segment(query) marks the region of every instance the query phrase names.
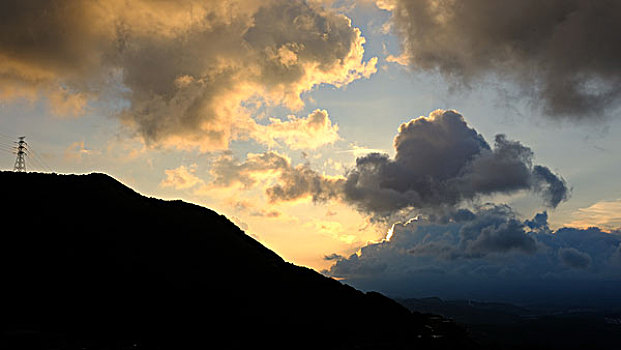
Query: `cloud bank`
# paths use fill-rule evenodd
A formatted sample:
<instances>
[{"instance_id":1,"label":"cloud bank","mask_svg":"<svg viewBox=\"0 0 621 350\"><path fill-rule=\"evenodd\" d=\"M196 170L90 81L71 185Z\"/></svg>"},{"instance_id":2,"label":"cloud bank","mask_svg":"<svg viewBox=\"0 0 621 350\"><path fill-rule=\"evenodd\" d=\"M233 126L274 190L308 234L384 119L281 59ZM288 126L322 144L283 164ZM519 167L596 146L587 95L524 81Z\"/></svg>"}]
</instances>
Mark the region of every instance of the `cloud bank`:
<instances>
[{"instance_id":1,"label":"cloud bank","mask_svg":"<svg viewBox=\"0 0 621 350\"><path fill-rule=\"evenodd\" d=\"M435 295L447 298L467 298L521 302L540 302L545 298L559 302L570 295L575 296L588 288L590 297L597 298L609 292L607 283L613 283L613 289L617 291L621 281L621 261L618 257L621 244L621 234L617 232L608 233L596 228L583 229L567 228L551 231L547 225L547 212L540 213L532 220L521 221L509 207L489 204L472 210L460 209L445 215L421 217L393 225L391 239L363 247L359 252L348 257L329 256L336 263L325 273L331 276L341 278L360 288L379 290L387 293L406 297Z\"/></svg>"},{"instance_id":2,"label":"cloud bank","mask_svg":"<svg viewBox=\"0 0 621 350\"><path fill-rule=\"evenodd\" d=\"M260 127L250 115L249 104L264 103L286 106L294 111L304 106L300 94L320 84L330 84L339 87L376 72L376 58L362 62L365 40L347 17L321 7L314 2L281 0L258 1L240 0L214 1L132 1L80 2L65 0L8 0L0 3L0 98L6 100L24 97L33 100L44 97L56 113L79 115L91 101L112 99L118 107L114 113L149 144L164 144L184 148L199 147L203 150L226 149L230 141L242 137L255 137ZM282 134L292 120L282 124L272 121L271 132L285 143L298 140Z\"/></svg>"},{"instance_id":3,"label":"cloud bank","mask_svg":"<svg viewBox=\"0 0 621 350\"><path fill-rule=\"evenodd\" d=\"M547 115L575 119L596 118L618 106L621 99L621 47L617 33L621 32L621 3L617 1L563 0L540 1L456 0L377 0L378 6L392 11L394 32L400 37L403 51L401 58L416 70L439 71L451 80L468 83L492 75L515 82L536 102L540 102Z\"/></svg>"}]
</instances>

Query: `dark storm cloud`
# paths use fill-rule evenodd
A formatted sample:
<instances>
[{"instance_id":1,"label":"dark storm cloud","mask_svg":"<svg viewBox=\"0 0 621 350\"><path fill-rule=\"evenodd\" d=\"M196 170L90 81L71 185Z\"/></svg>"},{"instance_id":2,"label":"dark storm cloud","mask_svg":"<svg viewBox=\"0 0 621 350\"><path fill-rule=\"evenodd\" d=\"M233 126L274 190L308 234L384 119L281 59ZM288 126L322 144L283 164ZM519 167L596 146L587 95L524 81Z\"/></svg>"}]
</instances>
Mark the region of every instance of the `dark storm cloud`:
<instances>
[{"instance_id":1,"label":"dark storm cloud","mask_svg":"<svg viewBox=\"0 0 621 350\"><path fill-rule=\"evenodd\" d=\"M508 207L496 206L489 209L482 210L475 215L475 219L471 220L463 225L460 230L461 244L467 254L471 256L481 256L492 253L504 253L512 251L518 251L526 253L534 253L536 250L535 240L526 234L523 223L516 219Z\"/></svg>"},{"instance_id":2,"label":"dark storm cloud","mask_svg":"<svg viewBox=\"0 0 621 350\"><path fill-rule=\"evenodd\" d=\"M324 260L328 261L332 261L339 260L343 259L344 257L338 254L333 253L333 254L328 255L324 256Z\"/></svg>"},{"instance_id":3,"label":"dark storm cloud","mask_svg":"<svg viewBox=\"0 0 621 350\"><path fill-rule=\"evenodd\" d=\"M556 207L561 202L567 200L568 196L568 190L567 185L563 179L554 174L547 168L543 166L537 165L533 168L533 173L535 190L541 194L550 207Z\"/></svg>"},{"instance_id":4,"label":"dark storm cloud","mask_svg":"<svg viewBox=\"0 0 621 350\"><path fill-rule=\"evenodd\" d=\"M588 0L525 0L521 1L505 0L390 0L381 2L393 11L393 29L401 39L403 52L414 69L433 71L437 70L449 78L468 83L491 74L516 82L526 94L541 102L546 113L553 116L577 119L597 117L619 105L621 98L621 27L621 2L613 0L592 1Z\"/></svg>"},{"instance_id":5,"label":"dark storm cloud","mask_svg":"<svg viewBox=\"0 0 621 350\"><path fill-rule=\"evenodd\" d=\"M524 221L525 225L531 229L536 230L549 230L547 222L548 220L548 215L545 211L541 213L537 213L533 219Z\"/></svg>"},{"instance_id":6,"label":"dark storm cloud","mask_svg":"<svg viewBox=\"0 0 621 350\"><path fill-rule=\"evenodd\" d=\"M534 239L526 234L524 223L519 221L509 207L488 205L474 212L466 209L462 209L443 216L432 216L426 220L442 225L455 230L453 235L448 235L444 231L439 238L427 238L416 244L408 251L412 254L422 256L432 256L436 258L448 260L481 258L489 254L515 252L531 254L536 251L536 243Z\"/></svg>"},{"instance_id":7,"label":"dark storm cloud","mask_svg":"<svg viewBox=\"0 0 621 350\"><path fill-rule=\"evenodd\" d=\"M612 262L617 264L621 265L621 243L619 243L619 244L611 259Z\"/></svg>"},{"instance_id":8,"label":"dark storm cloud","mask_svg":"<svg viewBox=\"0 0 621 350\"><path fill-rule=\"evenodd\" d=\"M394 142L396 153L394 159L375 153L357 159L355 167L347 173L344 188L344 199L362 211L384 216L405 208L429 208L455 205L461 202L496 193L510 193L520 190L532 190L542 195L547 205L554 207L567 198L568 190L564 180L553 173L546 167L532 164L533 153L531 149L516 141L509 140L503 135L497 135L493 150L479 133L468 126L463 117L456 111L433 111L428 118L422 117L401 125Z\"/></svg>"},{"instance_id":9,"label":"dark storm cloud","mask_svg":"<svg viewBox=\"0 0 621 350\"><path fill-rule=\"evenodd\" d=\"M583 269L588 268L591 264L592 260L589 254L581 252L574 248L571 247L567 248L561 248L558 252L560 260L565 264L570 267L579 269Z\"/></svg>"},{"instance_id":10,"label":"dark storm cloud","mask_svg":"<svg viewBox=\"0 0 621 350\"><path fill-rule=\"evenodd\" d=\"M404 223L395 223L390 240L368 244L357 253L347 257L337 258L326 274L343 279L356 287L381 291L393 295L434 295L453 298L489 298L509 300L523 296L531 297L535 295L549 293L553 296L565 295L574 283L596 284L602 281L621 281L618 258L621 235L614 232L608 233L595 228L584 229L564 228L554 231L549 230L545 211L531 220L522 221L508 206L487 205L471 210L459 210L440 216L422 216Z\"/></svg>"}]
</instances>

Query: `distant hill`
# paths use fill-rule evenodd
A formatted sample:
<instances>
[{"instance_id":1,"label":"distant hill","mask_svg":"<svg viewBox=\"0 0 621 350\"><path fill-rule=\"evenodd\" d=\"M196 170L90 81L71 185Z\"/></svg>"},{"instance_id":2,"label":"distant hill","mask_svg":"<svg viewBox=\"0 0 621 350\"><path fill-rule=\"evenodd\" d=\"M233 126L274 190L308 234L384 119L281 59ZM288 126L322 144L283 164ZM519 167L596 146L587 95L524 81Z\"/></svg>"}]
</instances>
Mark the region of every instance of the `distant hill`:
<instances>
[{"instance_id":1,"label":"distant hill","mask_svg":"<svg viewBox=\"0 0 621 350\"><path fill-rule=\"evenodd\" d=\"M203 207L179 201L167 201L144 197L105 174L70 175L0 172L0 191L3 203L0 255L2 298L0 308L0 349L220 349L243 348L338 349L400 349L471 348L473 344L460 328L437 317L416 313L377 293L363 293L308 269L292 265L248 236L223 216Z\"/></svg>"},{"instance_id":2,"label":"distant hill","mask_svg":"<svg viewBox=\"0 0 621 350\"><path fill-rule=\"evenodd\" d=\"M531 315L533 312L525 308L506 303L497 303L481 302L466 300L445 300L435 297L427 298L414 298L399 300L398 301L409 309L420 312L438 314L454 320L460 323L472 325L493 323L496 324L510 324L518 322L525 316Z\"/></svg>"},{"instance_id":3,"label":"distant hill","mask_svg":"<svg viewBox=\"0 0 621 350\"><path fill-rule=\"evenodd\" d=\"M437 298L411 298L398 301L411 310L442 315L468 328L470 336L483 348L501 350L521 350L544 349L548 350L609 349L617 349L621 343L621 311L613 309L578 308L569 304L564 306L550 304L544 305L531 305L523 307L505 303L491 303L466 300L444 300Z\"/></svg>"}]
</instances>

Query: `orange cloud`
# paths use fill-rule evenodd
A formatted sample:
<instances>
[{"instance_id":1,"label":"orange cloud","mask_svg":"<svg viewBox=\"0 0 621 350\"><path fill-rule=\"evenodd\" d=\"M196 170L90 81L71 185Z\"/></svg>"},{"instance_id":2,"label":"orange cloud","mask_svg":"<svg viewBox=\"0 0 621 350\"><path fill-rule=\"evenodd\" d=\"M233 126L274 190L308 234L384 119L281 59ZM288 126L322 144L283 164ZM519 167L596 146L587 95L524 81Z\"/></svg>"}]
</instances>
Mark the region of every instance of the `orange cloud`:
<instances>
[{"instance_id":1,"label":"orange cloud","mask_svg":"<svg viewBox=\"0 0 621 350\"><path fill-rule=\"evenodd\" d=\"M617 229L621 228L621 200L614 201L602 201L585 208L581 208L572 214L576 219L567 225L570 226L583 228L595 226L608 229Z\"/></svg>"},{"instance_id":2,"label":"orange cloud","mask_svg":"<svg viewBox=\"0 0 621 350\"><path fill-rule=\"evenodd\" d=\"M95 154L99 154L101 152L94 151L90 149L86 148L84 140L80 141L77 141L73 143L64 150L64 156L65 160L70 161L81 161L83 157Z\"/></svg>"},{"instance_id":3,"label":"orange cloud","mask_svg":"<svg viewBox=\"0 0 621 350\"><path fill-rule=\"evenodd\" d=\"M189 168L182 165L178 168L165 170L166 178L160 182L160 187L171 187L178 190L188 189L198 185L204 184L203 180L202 180L195 175L195 164Z\"/></svg>"},{"instance_id":4,"label":"orange cloud","mask_svg":"<svg viewBox=\"0 0 621 350\"><path fill-rule=\"evenodd\" d=\"M264 143L274 143L258 132L252 109L243 105L250 100L297 110L305 106L300 95L323 83L340 87L358 79L367 78L376 71L377 57L363 62L365 39L348 18L315 2L309 3L299 0L148 1L144 0L93 2L23 0L16 5L0 3L0 13L4 14L0 30L11 35L0 37L0 98L7 100L24 97L32 101L44 96L55 114L74 116L82 114L92 99L114 102L124 101L129 105L116 114L127 128L141 137L148 146L164 146L182 149L198 149L203 152L227 149L231 140L253 138ZM295 118L268 126L270 134L285 144L313 148L336 139L336 126L330 125L325 113L323 128L316 143L292 127L307 120Z\"/></svg>"},{"instance_id":5,"label":"orange cloud","mask_svg":"<svg viewBox=\"0 0 621 350\"><path fill-rule=\"evenodd\" d=\"M305 118L299 118L293 115L289 115L287 121L282 121L276 118L269 118L269 125L257 125L252 134L253 138L270 146L274 146L279 140L292 149L314 149L327 144L331 144L339 140L338 129L338 125L333 125L326 110L321 110L317 109L310 114Z\"/></svg>"}]
</instances>

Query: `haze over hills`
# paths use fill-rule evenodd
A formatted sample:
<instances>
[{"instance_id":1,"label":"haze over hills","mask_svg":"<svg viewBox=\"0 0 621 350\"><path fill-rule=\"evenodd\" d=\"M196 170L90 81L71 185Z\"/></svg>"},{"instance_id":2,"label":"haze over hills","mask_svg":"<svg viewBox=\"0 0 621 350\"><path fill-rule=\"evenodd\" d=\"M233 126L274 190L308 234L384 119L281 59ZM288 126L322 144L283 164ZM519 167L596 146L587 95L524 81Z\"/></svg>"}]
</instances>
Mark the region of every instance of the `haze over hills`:
<instances>
[{"instance_id":1,"label":"haze over hills","mask_svg":"<svg viewBox=\"0 0 621 350\"><path fill-rule=\"evenodd\" d=\"M163 349L206 348L216 345L226 348L270 347L338 349L361 348L472 348L474 344L460 328L439 318L410 311L392 300L377 293L363 293L309 269L292 265L248 236L223 216L205 208L179 201L167 201L144 197L104 174L70 175L0 172L0 186L5 205L3 213L4 227L0 243L3 289L0 344L3 348L24 349L117 349L134 348Z\"/></svg>"}]
</instances>

